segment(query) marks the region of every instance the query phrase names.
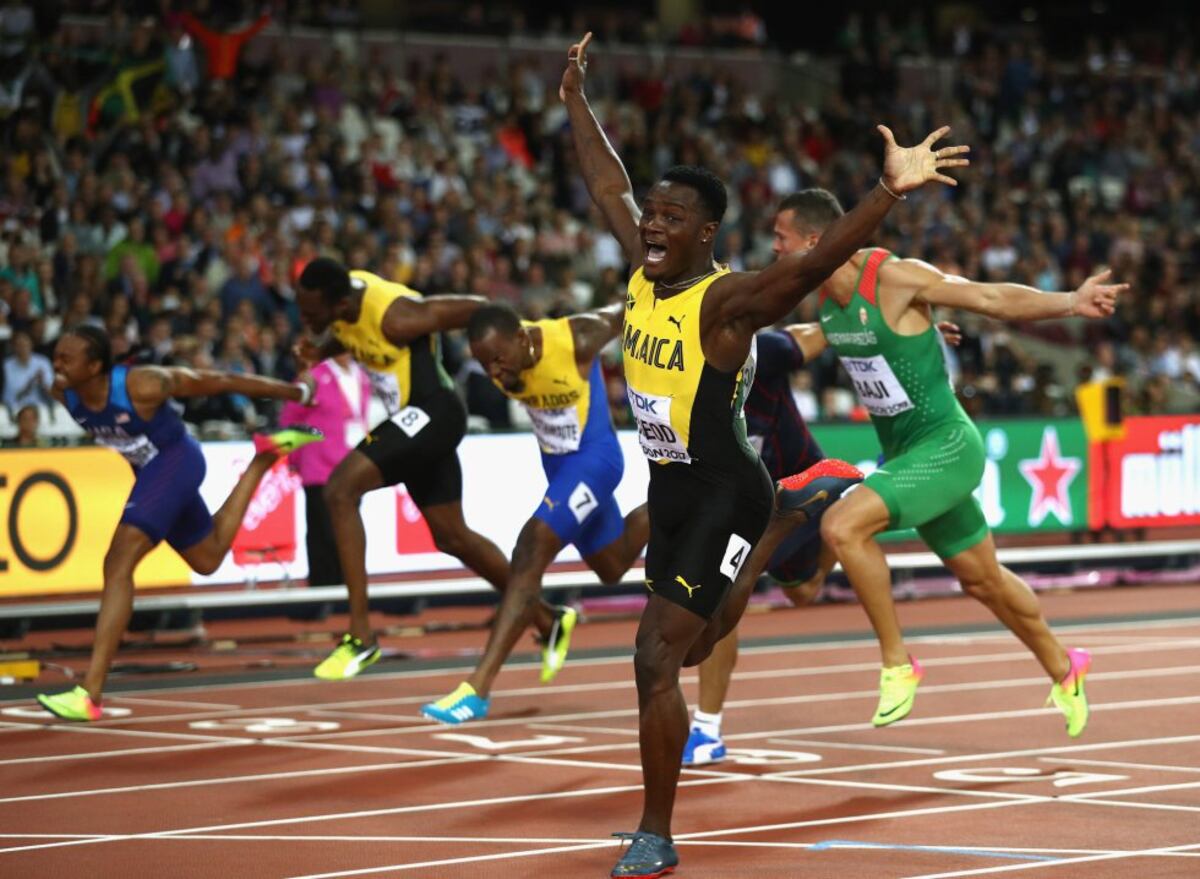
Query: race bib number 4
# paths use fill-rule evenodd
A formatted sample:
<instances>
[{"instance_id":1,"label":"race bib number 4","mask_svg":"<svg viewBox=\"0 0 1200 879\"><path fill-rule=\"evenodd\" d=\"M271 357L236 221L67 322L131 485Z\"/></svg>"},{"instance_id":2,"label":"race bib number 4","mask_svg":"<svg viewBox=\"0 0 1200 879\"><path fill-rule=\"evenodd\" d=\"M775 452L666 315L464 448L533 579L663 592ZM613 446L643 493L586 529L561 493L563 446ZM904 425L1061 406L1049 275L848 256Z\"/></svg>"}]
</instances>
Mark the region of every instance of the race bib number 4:
<instances>
[{"instance_id":1,"label":"race bib number 4","mask_svg":"<svg viewBox=\"0 0 1200 879\"><path fill-rule=\"evenodd\" d=\"M629 386L628 396L638 428L640 446L647 458L653 461L692 462L685 443L678 435L672 425L670 416L672 399L668 397L641 393Z\"/></svg>"},{"instance_id":2,"label":"race bib number 4","mask_svg":"<svg viewBox=\"0 0 1200 879\"><path fill-rule=\"evenodd\" d=\"M841 361L853 384L860 401L870 414L877 416L894 416L915 408L904 388L883 355L863 358L842 357Z\"/></svg>"},{"instance_id":3,"label":"race bib number 4","mask_svg":"<svg viewBox=\"0 0 1200 879\"><path fill-rule=\"evenodd\" d=\"M575 406L555 409L541 409L526 407L534 432L538 439L541 450L545 453L553 455L573 452L579 449L581 437L578 410Z\"/></svg>"}]
</instances>

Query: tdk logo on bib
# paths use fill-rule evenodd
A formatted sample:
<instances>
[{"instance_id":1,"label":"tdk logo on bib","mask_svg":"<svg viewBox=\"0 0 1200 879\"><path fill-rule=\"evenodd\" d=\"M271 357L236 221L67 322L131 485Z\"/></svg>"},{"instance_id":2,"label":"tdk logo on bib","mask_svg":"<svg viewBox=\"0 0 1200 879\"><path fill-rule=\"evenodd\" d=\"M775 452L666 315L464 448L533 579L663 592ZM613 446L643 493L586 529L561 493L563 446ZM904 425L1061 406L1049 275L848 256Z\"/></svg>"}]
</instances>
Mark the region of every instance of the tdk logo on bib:
<instances>
[{"instance_id":1,"label":"tdk logo on bib","mask_svg":"<svg viewBox=\"0 0 1200 879\"><path fill-rule=\"evenodd\" d=\"M874 374L878 371L877 366L875 361L870 359L855 359L845 358L844 362L848 372L859 374Z\"/></svg>"},{"instance_id":2,"label":"tdk logo on bib","mask_svg":"<svg viewBox=\"0 0 1200 879\"><path fill-rule=\"evenodd\" d=\"M628 396L638 427L640 445L647 458L653 461L692 462L685 443L677 433L671 421L672 398L643 393L628 387Z\"/></svg>"},{"instance_id":3,"label":"tdk logo on bib","mask_svg":"<svg viewBox=\"0 0 1200 879\"><path fill-rule=\"evenodd\" d=\"M649 416L658 417L657 407L659 403L665 401L669 412L669 398L653 397L641 394L630 388L629 393L631 404L636 413L643 413Z\"/></svg>"}]
</instances>

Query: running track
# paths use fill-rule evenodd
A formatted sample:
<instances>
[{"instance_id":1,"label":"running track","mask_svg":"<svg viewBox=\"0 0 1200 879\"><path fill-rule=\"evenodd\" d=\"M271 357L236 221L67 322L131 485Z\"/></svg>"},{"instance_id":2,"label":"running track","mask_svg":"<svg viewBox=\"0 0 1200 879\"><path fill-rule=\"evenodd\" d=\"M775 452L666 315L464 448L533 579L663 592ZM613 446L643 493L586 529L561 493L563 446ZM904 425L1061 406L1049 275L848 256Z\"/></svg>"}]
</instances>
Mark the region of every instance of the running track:
<instances>
[{"instance_id":1,"label":"running track","mask_svg":"<svg viewBox=\"0 0 1200 879\"><path fill-rule=\"evenodd\" d=\"M1200 877L1200 588L1143 587L1042 596L1045 608L1068 642L1093 648L1092 722L1082 738L1070 741L1056 712L1041 707L1048 687L1035 663L1009 635L984 627L988 616L966 598L904 603L900 612L927 674L911 718L885 731L870 728L878 657L858 608L837 605L749 616L724 727L734 758L713 768L683 772L675 824L683 877L951 877L1008 874L1056 877ZM532 663L515 663L502 674L489 721L453 730L417 718L417 705L449 690L464 672L390 663L348 683L278 680L122 690L106 703L121 714L89 727L46 722L28 700L0 702L0 876L344 877L361 876L461 877L606 876L618 853L610 831L633 829L641 805L636 706L629 657L604 651L632 641L631 622L583 627L575 657L552 686L538 687ZM425 635L426 649L456 651L464 635ZM695 678L688 676L684 693L695 699Z\"/></svg>"}]
</instances>

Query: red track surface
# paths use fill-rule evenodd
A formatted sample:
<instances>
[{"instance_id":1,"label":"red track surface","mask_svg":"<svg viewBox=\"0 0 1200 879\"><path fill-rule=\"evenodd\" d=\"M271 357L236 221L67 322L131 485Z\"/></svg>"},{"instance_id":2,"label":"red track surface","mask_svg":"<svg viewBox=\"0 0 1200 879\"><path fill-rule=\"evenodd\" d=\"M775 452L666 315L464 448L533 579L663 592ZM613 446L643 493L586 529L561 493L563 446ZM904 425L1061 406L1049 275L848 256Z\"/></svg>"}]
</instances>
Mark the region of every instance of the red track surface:
<instances>
[{"instance_id":1,"label":"red track surface","mask_svg":"<svg viewBox=\"0 0 1200 879\"><path fill-rule=\"evenodd\" d=\"M633 829L641 806L636 706L628 658L575 660L551 686L539 687L531 665L507 669L493 698L492 720L456 729L427 724L415 715L419 704L448 691L464 672L398 670L341 683L277 682L118 693L106 705L130 712L87 727L45 722L27 703L4 703L0 730L0 876L185 876L189 877L390 876L453 877L606 876L618 853L609 831ZM851 639L744 651L726 709L725 732L734 758L711 769L684 771L674 822L683 877L943 877L1035 872L1050 877L1200 877L1200 697L1193 684L1200 672L1200 591L1193 587L1109 590L1042 597L1051 618L1097 619L1064 631L1064 640L1092 648L1096 657L1088 686L1095 713L1084 737L1070 741L1056 712L1041 707L1048 687L1033 659L1007 634L946 635L912 640L927 671L912 717L887 730L870 728L878 656L872 643ZM866 626L857 607L827 606L748 617L744 640L789 633L856 633ZM903 604L902 619L911 628L982 623L987 614L966 599ZM579 648L630 643L631 623L581 627ZM481 632L425 635L423 648L446 653L483 641ZM1175 618L1153 623L1121 622L1120 614L1168 612ZM694 677L686 678L685 693L695 699Z\"/></svg>"}]
</instances>

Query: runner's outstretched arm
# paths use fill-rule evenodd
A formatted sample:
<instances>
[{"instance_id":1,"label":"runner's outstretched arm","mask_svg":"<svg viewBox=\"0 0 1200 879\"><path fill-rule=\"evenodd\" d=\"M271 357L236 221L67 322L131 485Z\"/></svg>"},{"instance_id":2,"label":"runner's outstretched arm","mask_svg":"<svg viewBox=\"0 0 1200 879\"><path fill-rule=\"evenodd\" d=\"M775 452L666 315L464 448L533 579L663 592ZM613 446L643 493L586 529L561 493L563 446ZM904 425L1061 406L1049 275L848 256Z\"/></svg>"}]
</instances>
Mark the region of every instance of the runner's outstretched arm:
<instances>
[{"instance_id":1,"label":"runner's outstretched arm","mask_svg":"<svg viewBox=\"0 0 1200 879\"><path fill-rule=\"evenodd\" d=\"M223 394L239 394L256 398L272 398L307 403L312 397L312 386L302 382L291 383L263 376L177 367L143 366L130 369L127 385L131 399L138 407L153 408L161 405L170 397L178 398L208 396Z\"/></svg>"},{"instance_id":2,"label":"runner's outstretched arm","mask_svg":"<svg viewBox=\"0 0 1200 879\"><path fill-rule=\"evenodd\" d=\"M933 144L949 132L948 126L932 132L922 143L910 148L898 147L890 130L881 125L877 127L885 140L884 169L879 184L850 211L831 224L811 250L781 258L759 272L730 274L714 283L709 295L719 297L721 324L739 324L748 330L771 325L780 320L865 244L878 224L902 195L932 180L956 186L955 180L941 173L939 169L966 166L970 160L955 157L966 153L970 147L958 146L934 149Z\"/></svg>"},{"instance_id":3,"label":"runner's outstretched arm","mask_svg":"<svg viewBox=\"0 0 1200 879\"><path fill-rule=\"evenodd\" d=\"M484 297L458 294L428 296L421 299L399 298L392 302L385 313L382 322L382 334L395 345L402 347L423 336L445 331L464 328L473 314L489 301Z\"/></svg>"},{"instance_id":4,"label":"runner's outstretched arm","mask_svg":"<svg viewBox=\"0 0 1200 879\"><path fill-rule=\"evenodd\" d=\"M1010 283L983 283L945 274L936 268L919 260L905 259L886 263L883 275L890 290L895 290L898 295L909 292L914 302L962 309L1006 321L1030 321L1078 316L1095 319L1105 318L1113 314L1117 295L1129 288L1129 284L1108 284L1112 270L1102 271L1088 278L1077 290L1066 292L1044 292L1032 287Z\"/></svg>"},{"instance_id":5,"label":"runner's outstretched arm","mask_svg":"<svg viewBox=\"0 0 1200 879\"><path fill-rule=\"evenodd\" d=\"M567 109L572 135L588 192L604 216L612 232L620 244L627 260L636 268L643 264L643 250L638 228L641 212L634 198L631 183L624 167L593 114L584 92L584 82L587 63L586 50L592 36L589 31L579 43L573 44L568 51L568 63L562 79L559 94Z\"/></svg>"}]
</instances>

